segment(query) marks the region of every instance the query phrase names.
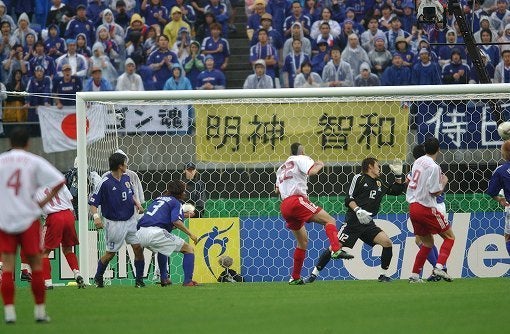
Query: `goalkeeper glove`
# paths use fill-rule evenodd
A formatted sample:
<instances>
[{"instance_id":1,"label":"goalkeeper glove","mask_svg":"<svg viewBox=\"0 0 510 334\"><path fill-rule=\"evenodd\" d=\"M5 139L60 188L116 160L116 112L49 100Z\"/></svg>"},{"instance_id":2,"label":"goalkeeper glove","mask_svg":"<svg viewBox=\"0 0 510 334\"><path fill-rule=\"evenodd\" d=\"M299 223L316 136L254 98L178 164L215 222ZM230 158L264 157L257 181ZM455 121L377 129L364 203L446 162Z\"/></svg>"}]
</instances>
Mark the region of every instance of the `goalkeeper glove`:
<instances>
[{"instance_id":1,"label":"goalkeeper glove","mask_svg":"<svg viewBox=\"0 0 510 334\"><path fill-rule=\"evenodd\" d=\"M403 173L403 164L402 160L398 159L395 159L392 164L389 164L389 166L394 175L398 177L401 177Z\"/></svg>"},{"instance_id":2,"label":"goalkeeper glove","mask_svg":"<svg viewBox=\"0 0 510 334\"><path fill-rule=\"evenodd\" d=\"M358 207L354 209L354 210L358 219L361 224L369 224L372 220L372 216L371 218L372 213L365 210L359 207Z\"/></svg>"}]
</instances>

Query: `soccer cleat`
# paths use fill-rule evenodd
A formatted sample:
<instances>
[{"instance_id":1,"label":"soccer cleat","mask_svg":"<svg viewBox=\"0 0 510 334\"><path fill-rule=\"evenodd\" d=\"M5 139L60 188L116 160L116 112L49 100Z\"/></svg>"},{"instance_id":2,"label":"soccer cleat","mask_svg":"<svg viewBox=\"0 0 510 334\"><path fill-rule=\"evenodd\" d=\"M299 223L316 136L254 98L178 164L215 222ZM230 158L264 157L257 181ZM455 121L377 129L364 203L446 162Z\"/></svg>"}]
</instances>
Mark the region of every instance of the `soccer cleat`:
<instances>
[{"instance_id":1,"label":"soccer cleat","mask_svg":"<svg viewBox=\"0 0 510 334\"><path fill-rule=\"evenodd\" d=\"M166 279L166 280L160 282L161 286L164 287L169 286L167 285L172 285L172 283L170 279Z\"/></svg>"},{"instance_id":2,"label":"soccer cleat","mask_svg":"<svg viewBox=\"0 0 510 334\"><path fill-rule=\"evenodd\" d=\"M304 285L305 283L302 278L296 279L292 279L292 277L289 281L289 285Z\"/></svg>"},{"instance_id":3,"label":"soccer cleat","mask_svg":"<svg viewBox=\"0 0 510 334\"><path fill-rule=\"evenodd\" d=\"M378 281L381 282L391 282L392 280L391 278L383 274L382 274L378 277Z\"/></svg>"},{"instance_id":4,"label":"soccer cleat","mask_svg":"<svg viewBox=\"0 0 510 334\"><path fill-rule=\"evenodd\" d=\"M104 288L104 280L102 276L95 276L94 278L94 282L97 288Z\"/></svg>"},{"instance_id":5,"label":"soccer cleat","mask_svg":"<svg viewBox=\"0 0 510 334\"><path fill-rule=\"evenodd\" d=\"M52 320L51 319L48 315L45 315L45 316L41 318L37 318L35 319L36 323L45 324L43 323L48 323Z\"/></svg>"},{"instance_id":6,"label":"soccer cleat","mask_svg":"<svg viewBox=\"0 0 510 334\"><path fill-rule=\"evenodd\" d=\"M146 286L146 285L142 279L138 279L140 280L136 280L135 283L135 288L142 288Z\"/></svg>"},{"instance_id":7,"label":"soccer cleat","mask_svg":"<svg viewBox=\"0 0 510 334\"><path fill-rule=\"evenodd\" d=\"M317 279L317 275L316 275L312 273L309 277L305 279L305 283L312 283Z\"/></svg>"},{"instance_id":8,"label":"soccer cleat","mask_svg":"<svg viewBox=\"0 0 510 334\"><path fill-rule=\"evenodd\" d=\"M445 270L437 268L434 268L433 270L433 274L440 277L446 281L448 282L452 282L454 280L448 274Z\"/></svg>"},{"instance_id":9,"label":"soccer cleat","mask_svg":"<svg viewBox=\"0 0 510 334\"><path fill-rule=\"evenodd\" d=\"M54 288L54 286L52 285L49 285L45 286L45 289L48 290L53 290Z\"/></svg>"},{"instance_id":10,"label":"soccer cleat","mask_svg":"<svg viewBox=\"0 0 510 334\"><path fill-rule=\"evenodd\" d=\"M20 277L21 281L24 281L31 282L32 278L32 276L30 272L26 271L22 271Z\"/></svg>"},{"instance_id":11,"label":"soccer cleat","mask_svg":"<svg viewBox=\"0 0 510 334\"><path fill-rule=\"evenodd\" d=\"M409 283L424 283L426 282L421 279L422 278L416 277L410 277L409 279Z\"/></svg>"},{"instance_id":12,"label":"soccer cleat","mask_svg":"<svg viewBox=\"0 0 510 334\"><path fill-rule=\"evenodd\" d=\"M81 288L85 288L85 285L83 277L81 275L77 275L75 279L76 282L79 289Z\"/></svg>"},{"instance_id":13,"label":"soccer cleat","mask_svg":"<svg viewBox=\"0 0 510 334\"><path fill-rule=\"evenodd\" d=\"M341 249L335 252L332 251L331 254L331 258L334 259L350 259L354 258L354 256L344 251L344 250Z\"/></svg>"},{"instance_id":14,"label":"soccer cleat","mask_svg":"<svg viewBox=\"0 0 510 334\"><path fill-rule=\"evenodd\" d=\"M433 274L432 274L427 278L427 282L437 282L441 280L441 277L437 275Z\"/></svg>"},{"instance_id":15,"label":"soccer cleat","mask_svg":"<svg viewBox=\"0 0 510 334\"><path fill-rule=\"evenodd\" d=\"M181 284L184 286L199 286L199 284L197 282L192 280L186 283Z\"/></svg>"}]
</instances>

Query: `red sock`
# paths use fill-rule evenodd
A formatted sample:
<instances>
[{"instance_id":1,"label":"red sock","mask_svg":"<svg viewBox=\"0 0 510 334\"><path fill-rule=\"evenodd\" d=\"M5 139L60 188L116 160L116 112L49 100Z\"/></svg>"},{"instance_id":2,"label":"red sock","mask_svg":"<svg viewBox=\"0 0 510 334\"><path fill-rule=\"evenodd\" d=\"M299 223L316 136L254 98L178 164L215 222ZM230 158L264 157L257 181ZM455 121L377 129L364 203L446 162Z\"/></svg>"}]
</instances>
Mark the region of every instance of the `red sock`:
<instances>
[{"instance_id":1,"label":"red sock","mask_svg":"<svg viewBox=\"0 0 510 334\"><path fill-rule=\"evenodd\" d=\"M14 284L13 273L4 271L2 274L1 292L4 304L5 305L9 305L14 304L14 300L15 288Z\"/></svg>"},{"instance_id":2,"label":"red sock","mask_svg":"<svg viewBox=\"0 0 510 334\"><path fill-rule=\"evenodd\" d=\"M37 271L33 271L32 273L32 277L31 286L34 297L35 304L44 304L45 302L45 291L46 293L45 286L43 276L43 274L41 270Z\"/></svg>"},{"instance_id":3,"label":"red sock","mask_svg":"<svg viewBox=\"0 0 510 334\"><path fill-rule=\"evenodd\" d=\"M43 258L42 259L42 265L43 269L42 270L43 274L43 278L46 280L47 279L51 279L51 266L49 258L45 257Z\"/></svg>"},{"instance_id":4,"label":"red sock","mask_svg":"<svg viewBox=\"0 0 510 334\"><path fill-rule=\"evenodd\" d=\"M333 224L326 224L325 227L326 234L328 238L330 243L331 249L334 252L338 251L341 247L338 238L338 231L335 225Z\"/></svg>"},{"instance_id":5,"label":"red sock","mask_svg":"<svg viewBox=\"0 0 510 334\"><path fill-rule=\"evenodd\" d=\"M292 274L292 278L294 279L298 279L302 276L300 274L302 269L305 257L306 250L299 248L296 247L293 257L294 261Z\"/></svg>"},{"instance_id":6,"label":"red sock","mask_svg":"<svg viewBox=\"0 0 510 334\"><path fill-rule=\"evenodd\" d=\"M427 247L423 245L420 248L419 252L417 253L413 267L412 273L420 274L428 255L432 248Z\"/></svg>"},{"instance_id":7,"label":"red sock","mask_svg":"<svg viewBox=\"0 0 510 334\"><path fill-rule=\"evenodd\" d=\"M66 254L65 255L66 259L69 265L72 270L79 270L79 267L77 258L75 253L71 252Z\"/></svg>"},{"instance_id":8,"label":"red sock","mask_svg":"<svg viewBox=\"0 0 510 334\"><path fill-rule=\"evenodd\" d=\"M446 262L450 254L452 248L454 244L454 239L453 239L445 238L439 252L437 263L442 264L440 265L446 266Z\"/></svg>"}]
</instances>

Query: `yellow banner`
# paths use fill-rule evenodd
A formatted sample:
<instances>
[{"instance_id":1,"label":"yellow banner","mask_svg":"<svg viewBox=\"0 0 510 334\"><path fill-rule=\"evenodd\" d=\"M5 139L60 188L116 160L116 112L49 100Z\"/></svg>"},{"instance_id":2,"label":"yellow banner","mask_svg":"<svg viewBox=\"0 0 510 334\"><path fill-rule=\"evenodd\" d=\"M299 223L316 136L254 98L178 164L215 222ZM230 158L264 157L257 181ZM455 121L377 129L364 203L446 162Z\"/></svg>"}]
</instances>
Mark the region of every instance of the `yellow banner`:
<instances>
[{"instance_id":1,"label":"yellow banner","mask_svg":"<svg viewBox=\"0 0 510 334\"><path fill-rule=\"evenodd\" d=\"M284 161L290 154L290 145L295 142L299 142L305 146L305 152L314 159L326 162L358 162L370 155L382 161L389 161L397 158L406 159L406 138L408 131L408 107L402 107L400 102L383 102L332 102L324 103L316 102L296 104L252 104L230 105L196 105L196 139L198 160L205 162L251 163Z\"/></svg>"},{"instance_id":2,"label":"yellow banner","mask_svg":"<svg viewBox=\"0 0 510 334\"><path fill-rule=\"evenodd\" d=\"M219 265L218 260L221 255L227 255L233 258L233 264L230 268L241 274L240 267L240 228L239 217L233 218L194 218L189 220L189 230L199 238L199 242L194 246L195 252L195 259L194 280L200 283L208 283L217 282L217 278L224 269Z\"/></svg>"}]
</instances>

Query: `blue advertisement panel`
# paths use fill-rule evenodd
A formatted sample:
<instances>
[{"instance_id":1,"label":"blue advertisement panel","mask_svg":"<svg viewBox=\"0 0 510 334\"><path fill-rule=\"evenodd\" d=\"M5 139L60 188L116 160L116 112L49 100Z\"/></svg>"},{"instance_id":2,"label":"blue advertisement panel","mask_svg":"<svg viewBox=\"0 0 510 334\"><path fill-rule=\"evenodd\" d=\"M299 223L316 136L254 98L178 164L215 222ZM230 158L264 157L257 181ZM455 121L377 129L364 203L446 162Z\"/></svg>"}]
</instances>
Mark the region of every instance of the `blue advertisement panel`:
<instances>
[{"instance_id":1,"label":"blue advertisement panel","mask_svg":"<svg viewBox=\"0 0 510 334\"><path fill-rule=\"evenodd\" d=\"M510 276L510 258L507 253L503 235L503 212L490 212L488 213L456 213L449 216L456 239L448 263L448 273L454 277L491 277ZM295 243L294 239L281 217L270 217L266 218L241 218L241 257L242 261L241 272L247 281L284 281L289 279L292 266ZM378 216L376 223L386 232L393 242L393 257L388 273L393 279L407 279L410 275L418 248L411 230L411 225L406 214L388 214ZM320 278L325 280L368 279L376 279L380 273L380 257L382 248L378 246L372 248L358 241L353 249L348 249L355 257L352 261L332 260L321 273ZM302 276L308 276L321 252L327 248L328 242L322 226L315 224L306 224L309 235L309 245L303 269ZM423 276L428 277L433 268L426 263ZM344 215L336 216L338 222L343 222ZM438 236L435 243L439 247L442 239Z\"/></svg>"},{"instance_id":2,"label":"blue advertisement panel","mask_svg":"<svg viewBox=\"0 0 510 334\"><path fill-rule=\"evenodd\" d=\"M499 147L502 143L500 137L497 132L497 127L495 119L492 114L493 109L488 101L427 101L413 104L413 112L415 115L415 122L418 126L417 138L418 142L423 142L426 136L432 135L440 140L441 148L456 149L475 149ZM508 121L510 112L510 103L507 101L493 101L498 103L503 113L503 119Z\"/></svg>"}]
</instances>

